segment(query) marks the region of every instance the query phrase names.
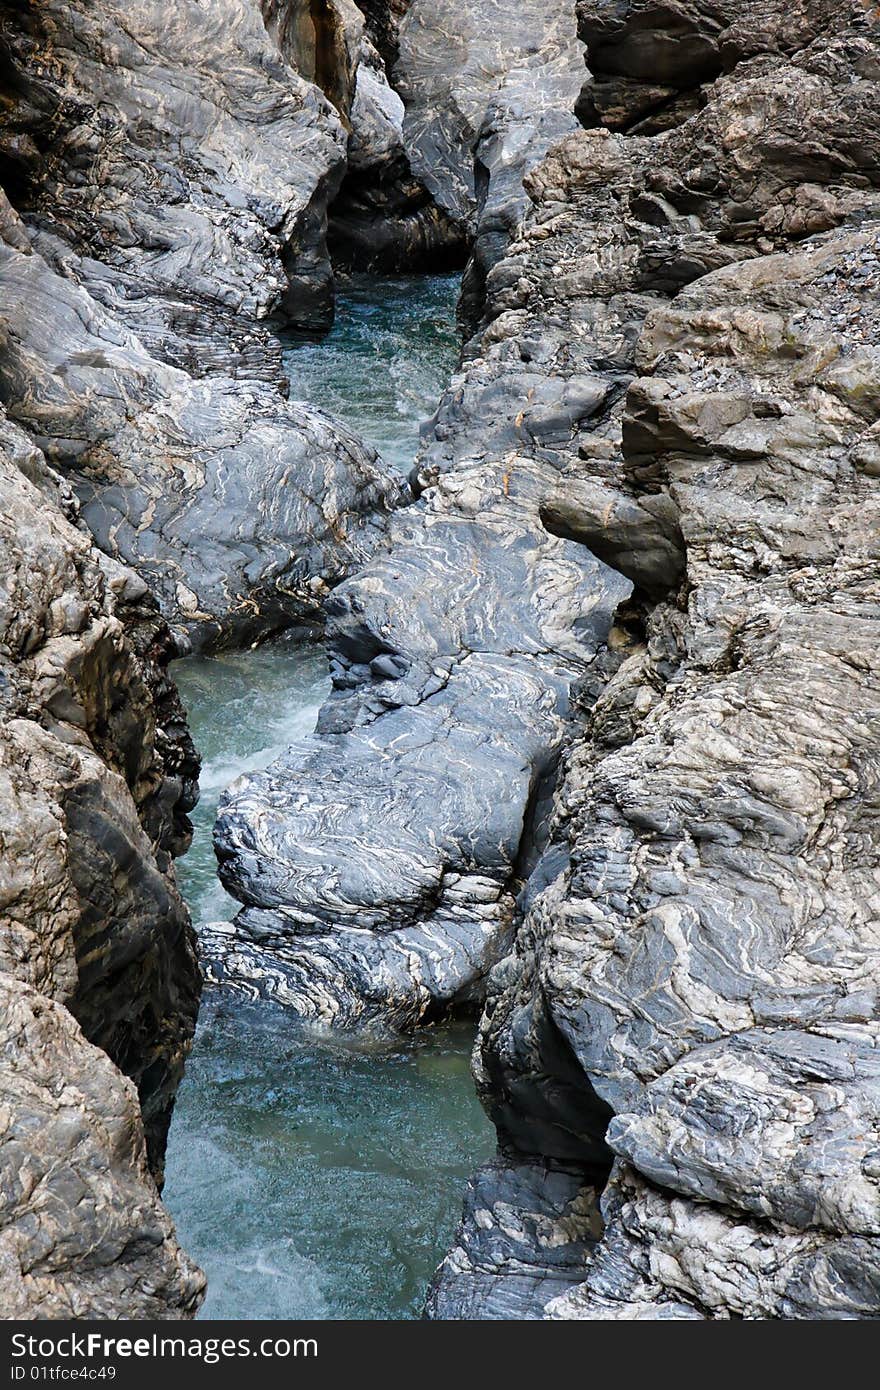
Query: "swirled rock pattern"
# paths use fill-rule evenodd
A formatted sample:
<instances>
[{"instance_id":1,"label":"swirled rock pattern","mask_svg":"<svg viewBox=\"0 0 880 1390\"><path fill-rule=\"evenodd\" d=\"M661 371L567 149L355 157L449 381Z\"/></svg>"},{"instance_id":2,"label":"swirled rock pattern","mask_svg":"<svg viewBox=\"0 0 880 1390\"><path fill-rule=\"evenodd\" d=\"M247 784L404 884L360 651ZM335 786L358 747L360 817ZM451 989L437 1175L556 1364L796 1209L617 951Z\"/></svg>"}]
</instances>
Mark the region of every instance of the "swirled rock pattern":
<instances>
[{"instance_id":1,"label":"swirled rock pattern","mask_svg":"<svg viewBox=\"0 0 880 1390\"><path fill-rule=\"evenodd\" d=\"M21 429L0 421L0 708L0 993L3 997L0 1057L0 1288L7 1317L189 1316L197 1307L205 1281L180 1252L146 1163L160 1179L167 1127L194 1026L200 985L189 918L175 884L170 861L188 845L198 764L166 665L177 650L138 576L102 555L76 521L76 501Z\"/></svg>"},{"instance_id":2,"label":"swirled rock pattern","mask_svg":"<svg viewBox=\"0 0 880 1390\"><path fill-rule=\"evenodd\" d=\"M577 127L572 108L583 79L583 56L570 0L508 5L501 0L477 4L455 0L412 0L399 31L398 57L391 75L406 107L402 138L413 171L448 217L472 236L472 251L465 278L461 314L471 331L477 326L482 311L486 275L503 252L526 207L523 177L557 139Z\"/></svg>"},{"instance_id":3,"label":"swirled rock pattern","mask_svg":"<svg viewBox=\"0 0 880 1390\"><path fill-rule=\"evenodd\" d=\"M593 1181L615 1160L602 1203L605 1234L569 1290L550 1298L536 1285L540 1316L591 1319L878 1316L877 1038L878 942L877 703L878 559L876 294L880 225L874 140L878 126L878 35L875 20L858 4L836 6L833 36L817 25L788 56L774 42L702 93L702 112L651 140L592 131L560 145L530 180L538 199L522 240L541 225L560 280L636 310L629 385L541 510L553 531L579 538L632 578L645 615L645 637L606 684L565 761L549 848L526 893L514 951L491 975L478 1048L477 1078L508 1155L568 1169L578 1158ZM442 1316L501 1316L522 1302L515 1280L507 1303L496 1273L478 1261L464 1290L442 1269L431 1307ZM533 255L495 269L531 309ZM457 1251L477 1239L467 1208ZM580 256L565 236L579 227Z\"/></svg>"},{"instance_id":4,"label":"swirled rock pattern","mask_svg":"<svg viewBox=\"0 0 880 1390\"><path fill-rule=\"evenodd\" d=\"M192 0L169 6L158 0L108 0L102 4L6 1L0 12L9 101L4 109L0 182L41 234L40 250L138 335L152 353L198 376L212 369L279 378L281 361L258 324L273 314L314 329L329 324L332 313L332 277L324 239L326 208L344 173L346 135L326 96L286 64L266 30L255 0L223 0L208 6Z\"/></svg>"},{"instance_id":5,"label":"swirled rock pattern","mask_svg":"<svg viewBox=\"0 0 880 1390\"><path fill-rule=\"evenodd\" d=\"M419 504L392 517L388 551L334 591L327 604L335 693L322 711L316 737L296 747L266 772L238 782L221 808L216 836L222 878L248 908L214 943L211 968L246 990L277 994L310 1019L333 1025L401 1026L478 992L486 966L508 940L514 899L537 854L558 752L569 721L572 687L603 661L614 610L630 586L575 544L550 536L540 524L538 505L576 455L583 428L615 395L618 370L596 371L571 318L580 308L549 290L553 270L547 260L546 318L500 314L478 341L442 403L418 464ZM615 318L608 342L621 334Z\"/></svg>"},{"instance_id":6,"label":"swirled rock pattern","mask_svg":"<svg viewBox=\"0 0 880 1390\"><path fill-rule=\"evenodd\" d=\"M4 1319L179 1319L192 1316L200 1304L205 1278L182 1252L147 1167L139 1108L135 1091L100 1049L88 1043L67 1009L0 972L0 1012L3 1047L0 1071L0 1171L3 1199L0 1209L0 1289Z\"/></svg>"},{"instance_id":7,"label":"swirled rock pattern","mask_svg":"<svg viewBox=\"0 0 880 1390\"><path fill-rule=\"evenodd\" d=\"M430 1318L538 1320L546 1304L560 1304L581 1278L585 1262L590 1259L602 1226L596 1207L597 1190L584 1182L582 1173L558 1168L551 1173L534 1164L495 1162L481 1169L468 1184L463 1219L458 1239L434 1279L427 1301L427 1313Z\"/></svg>"},{"instance_id":8,"label":"swirled rock pattern","mask_svg":"<svg viewBox=\"0 0 880 1390\"><path fill-rule=\"evenodd\" d=\"M111 556L135 568L158 598L164 614L198 646L227 640L249 641L294 621L315 621L328 588L368 555L382 534L384 514L401 493L370 449L324 414L283 400L271 385L215 376L199 380L150 356L141 342L72 280L57 275L40 255L0 243L1 326L4 334L0 394L11 417L28 428L54 465L67 473L82 503L84 517L99 545Z\"/></svg>"}]
</instances>

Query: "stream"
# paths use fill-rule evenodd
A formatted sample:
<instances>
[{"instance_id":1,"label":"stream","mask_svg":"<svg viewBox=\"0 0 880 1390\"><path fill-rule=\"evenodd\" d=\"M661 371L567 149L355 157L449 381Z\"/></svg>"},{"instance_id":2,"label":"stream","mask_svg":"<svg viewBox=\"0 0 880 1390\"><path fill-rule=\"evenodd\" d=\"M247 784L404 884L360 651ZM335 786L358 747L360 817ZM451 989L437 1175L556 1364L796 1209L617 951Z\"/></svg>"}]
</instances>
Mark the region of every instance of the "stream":
<instances>
[{"instance_id":1,"label":"stream","mask_svg":"<svg viewBox=\"0 0 880 1390\"><path fill-rule=\"evenodd\" d=\"M165 1197L183 1245L208 1273L209 1292L200 1317L224 1319L403 1319L420 1317L427 1284L455 1232L466 1177L494 1152L494 1133L476 1097L468 1063L474 1022L457 1020L395 1044L320 1041L299 1031L289 1012L274 1004L253 1004L212 989L204 997L195 1044L178 1098L167 1151ZM405 472L415 456L420 423L431 414L456 365L459 345L454 323L457 277L352 278L340 292L335 326L323 343L285 342L292 397L325 408L377 447L390 465ZM230 917L238 908L217 879L211 836L220 794L238 775L264 766L312 728L329 687L323 650L282 638L255 650L177 662L174 671L204 763L193 847L177 870L196 925Z\"/></svg>"}]
</instances>

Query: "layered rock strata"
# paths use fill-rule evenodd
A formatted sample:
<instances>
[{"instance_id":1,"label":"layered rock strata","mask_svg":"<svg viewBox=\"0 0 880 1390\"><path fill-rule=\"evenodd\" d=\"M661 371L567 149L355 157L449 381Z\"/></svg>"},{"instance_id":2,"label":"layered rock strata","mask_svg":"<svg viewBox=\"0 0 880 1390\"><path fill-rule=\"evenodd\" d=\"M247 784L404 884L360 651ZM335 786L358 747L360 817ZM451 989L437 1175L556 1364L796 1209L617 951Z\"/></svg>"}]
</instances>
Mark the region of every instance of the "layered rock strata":
<instances>
[{"instance_id":1,"label":"layered rock strata","mask_svg":"<svg viewBox=\"0 0 880 1390\"><path fill-rule=\"evenodd\" d=\"M561 301L550 259L542 265L545 317L500 312L445 396L419 465L420 502L391 519L389 552L334 591L326 607L335 691L320 717L317 733L266 771L238 783L221 809L216 838L222 878L248 909L214 940L211 967L228 983L281 998L306 1017L332 1026L406 1026L479 993L482 976L509 936L515 896L532 866L545 824L556 759L569 722L572 690L604 656L614 610L630 586L573 543L550 536L540 525L539 505L576 454L588 420L606 415L629 359L625 312L603 320L603 371L584 332L578 296Z\"/></svg>"},{"instance_id":2,"label":"layered rock strata","mask_svg":"<svg viewBox=\"0 0 880 1390\"><path fill-rule=\"evenodd\" d=\"M40 236L39 251L138 336L152 354L197 376L218 368L224 374L280 378L280 360L259 324L272 315L316 331L332 319L332 276L324 238L327 204L339 187L345 168L346 133L330 101L282 59L253 0L222 0L209 6L190 0L170 7L159 0L107 0L103 4L4 1L0 33L8 90L0 139L0 182Z\"/></svg>"},{"instance_id":3,"label":"layered rock strata","mask_svg":"<svg viewBox=\"0 0 880 1390\"><path fill-rule=\"evenodd\" d=\"M71 280L56 275L40 255L0 244L4 352L0 364L0 395L11 417L28 428L51 462L68 476L83 506L83 516L100 546L111 556L135 568L157 597L166 617L198 647L229 641L251 641L291 623L319 620L321 599L348 569L367 557L382 534L384 514L400 495L400 485L386 475L374 452L323 413L286 401L271 386L216 376L200 381L149 356L142 343Z\"/></svg>"},{"instance_id":4,"label":"layered rock strata","mask_svg":"<svg viewBox=\"0 0 880 1390\"><path fill-rule=\"evenodd\" d=\"M399 29L398 55L392 78L405 103L403 140L414 175L421 180L439 207L472 241L460 312L469 331L476 329L482 310L486 275L505 250L527 204L522 178L557 140L577 126L572 107L583 80L583 52L569 0L512 5L451 0L412 0Z\"/></svg>"},{"instance_id":5,"label":"layered rock strata","mask_svg":"<svg viewBox=\"0 0 880 1390\"><path fill-rule=\"evenodd\" d=\"M247 905L234 927L220 926L206 938L212 971L228 984L281 998L302 1016L332 1026L404 1027L479 997L485 973L508 939L516 895L541 837L557 755L569 720L572 689L604 650L612 612L629 586L541 527L537 507L575 450L582 422L605 408L617 389L615 366L603 377L582 357L566 316L547 293L547 314L521 348L516 322L471 343L468 363L442 403L417 468L418 507L396 514L388 531L389 552L333 593L325 608L336 688L313 739L291 751L268 771L240 784L221 812L216 841L224 883ZM523 106L511 105L511 147L501 183L522 202L522 172L558 129L573 126L554 75L565 74L568 106L582 78L581 51L560 10L538 41L527 39L526 17L510 20L488 41L482 28L443 63L461 88L473 124L447 141L449 160L465 170L490 102L518 90ZM395 83L413 59L440 65L443 54L426 43L440 19L415 3L402 24ZM423 113L453 101L448 92L423 92L422 69L411 77ZM541 44L550 76L543 101L531 101L516 84L537 85ZM454 216L463 225L472 215L458 206Z\"/></svg>"},{"instance_id":6,"label":"layered rock strata","mask_svg":"<svg viewBox=\"0 0 880 1390\"><path fill-rule=\"evenodd\" d=\"M837 5L833 38L820 13L797 53L744 62L704 94L701 114L653 140L589 132L558 147L535 178L535 226L552 210L560 275L663 295L645 315L620 416L620 442L594 443L542 508L548 526L584 542L632 578L646 615L644 640L607 683L565 764L548 854L525 904L514 952L493 972L480 1031L476 1074L508 1155L536 1161L536 1174L578 1163L595 1178L602 1143L614 1172L601 1202L606 1230L593 1258L553 1297L536 1288L537 1316L573 1318L849 1318L878 1316L877 913L877 491L876 292L879 248L877 26L861 5ZM503 1264L512 1292L505 1302L497 1260L464 1258L478 1243L469 1213L432 1301L441 1316L501 1316L520 1305L517 1259ZM583 251L577 268L555 228L579 224Z\"/></svg>"}]
</instances>

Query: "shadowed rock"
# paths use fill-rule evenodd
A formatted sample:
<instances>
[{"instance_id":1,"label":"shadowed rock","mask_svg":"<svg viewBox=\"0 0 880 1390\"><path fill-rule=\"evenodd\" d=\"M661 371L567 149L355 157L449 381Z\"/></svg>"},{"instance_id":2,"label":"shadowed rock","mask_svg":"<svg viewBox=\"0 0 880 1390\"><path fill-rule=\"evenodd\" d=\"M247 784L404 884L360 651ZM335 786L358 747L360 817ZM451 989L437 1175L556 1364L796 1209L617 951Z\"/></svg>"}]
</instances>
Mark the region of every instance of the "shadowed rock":
<instances>
[{"instance_id":1,"label":"shadowed rock","mask_svg":"<svg viewBox=\"0 0 880 1390\"><path fill-rule=\"evenodd\" d=\"M56 275L41 257L0 244L1 328L6 342L0 366L0 397L13 419L28 427L53 464L69 475L83 506L83 516L100 546L111 556L133 566L156 594L165 615L199 647L222 641L251 641L296 621L315 621L328 588L368 555L383 533L383 512L400 496L400 486L385 474L374 452L322 413L284 401L270 385L216 377L200 381L151 357L139 341L72 281Z\"/></svg>"},{"instance_id":2,"label":"shadowed rock","mask_svg":"<svg viewBox=\"0 0 880 1390\"><path fill-rule=\"evenodd\" d=\"M685 571L685 552L676 507L667 494L647 495L639 500L588 479L574 478L563 485L541 505L541 520L550 532L586 545L597 557L629 578L638 590L651 598L659 598L678 586Z\"/></svg>"},{"instance_id":3,"label":"shadowed rock","mask_svg":"<svg viewBox=\"0 0 880 1390\"><path fill-rule=\"evenodd\" d=\"M188 846L198 764L166 666L176 650L139 577L99 553L76 521L75 500L26 435L0 420L0 705L3 715L0 737L0 993L3 997L0 1087L4 1123L0 1157L0 1280L4 1310L17 1317L183 1317L195 1313L205 1284L181 1252L147 1166L161 1179L166 1132L194 1026L201 982L187 913L176 887L171 858Z\"/></svg>"},{"instance_id":4,"label":"shadowed rock","mask_svg":"<svg viewBox=\"0 0 880 1390\"><path fill-rule=\"evenodd\" d=\"M115 1319L121 1316L148 1319L181 1319L194 1316L203 1296L206 1279L180 1248L147 1166L137 1094L100 1049L89 1044L66 1009L0 972L0 1100L4 1121L0 1160L3 1200L0 1210L0 1293L5 1316L10 1319Z\"/></svg>"}]
</instances>

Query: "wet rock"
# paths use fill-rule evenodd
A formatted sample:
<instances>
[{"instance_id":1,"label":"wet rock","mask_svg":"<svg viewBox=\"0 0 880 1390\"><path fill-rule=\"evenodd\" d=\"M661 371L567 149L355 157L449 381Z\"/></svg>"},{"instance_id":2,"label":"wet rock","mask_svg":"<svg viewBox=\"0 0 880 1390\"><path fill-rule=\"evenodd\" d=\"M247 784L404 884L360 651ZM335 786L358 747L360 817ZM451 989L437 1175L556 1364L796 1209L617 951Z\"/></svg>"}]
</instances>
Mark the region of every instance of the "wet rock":
<instances>
[{"instance_id":1,"label":"wet rock","mask_svg":"<svg viewBox=\"0 0 880 1390\"><path fill-rule=\"evenodd\" d=\"M565 762L548 849L522 903L513 952L490 976L476 1059L477 1080L507 1153L594 1174L602 1144L619 1156L602 1204L605 1231L577 1286L544 1306L544 1316L589 1318L876 1317L875 1066L877 824L870 712L877 703L877 513L871 445L877 430L875 288L879 228L874 147L857 150L849 132L877 128L876 32L858 6L836 8L835 33L736 67L704 93L700 115L650 140L595 131L564 141L528 179L536 209L491 279L509 321L531 320L537 265L552 261L562 294L578 286L581 330L596 368L618 370L605 402L583 425L576 456L541 509L551 525L574 532L636 577L635 562L650 561L660 516L677 520L685 572L643 607L644 638L610 674ZM628 545L638 522L649 549ZM627 305L625 333L607 333Z\"/></svg>"}]
</instances>

